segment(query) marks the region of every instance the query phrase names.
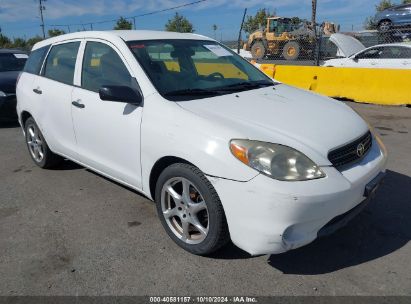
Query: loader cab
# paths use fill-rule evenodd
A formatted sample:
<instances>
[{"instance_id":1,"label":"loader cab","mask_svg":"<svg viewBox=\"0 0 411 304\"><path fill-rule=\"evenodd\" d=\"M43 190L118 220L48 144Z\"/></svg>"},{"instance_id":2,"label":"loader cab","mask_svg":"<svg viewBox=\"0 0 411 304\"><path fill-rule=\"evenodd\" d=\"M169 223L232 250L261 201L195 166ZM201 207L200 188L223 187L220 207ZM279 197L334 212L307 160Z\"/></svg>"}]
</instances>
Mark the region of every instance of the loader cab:
<instances>
[{"instance_id":1,"label":"loader cab","mask_svg":"<svg viewBox=\"0 0 411 304\"><path fill-rule=\"evenodd\" d=\"M270 17L272 18L267 18L267 33L275 34L275 36L280 36L285 32L289 32L293 31L293 26L292 21L290 18Z\"/></svg>"}]
</instances>

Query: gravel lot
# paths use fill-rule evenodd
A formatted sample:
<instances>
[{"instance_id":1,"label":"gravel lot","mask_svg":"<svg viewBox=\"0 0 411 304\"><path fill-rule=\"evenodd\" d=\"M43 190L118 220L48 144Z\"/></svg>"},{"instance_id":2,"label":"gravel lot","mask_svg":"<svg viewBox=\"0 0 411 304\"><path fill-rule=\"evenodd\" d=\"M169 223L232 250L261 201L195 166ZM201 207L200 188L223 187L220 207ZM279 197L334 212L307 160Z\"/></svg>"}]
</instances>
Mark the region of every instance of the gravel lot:
<instances>
[{"instance_id":1,"label":"gravel lot","mask_svg":"<svg viewBox=\"0 0 411 304\"><path fill-rule=\"evenodd\" d=\"M390 153L387 178L372 204L346 227L329 237L317 241L306 247L281 255L251 257L232 245L207 258L194 256L177 247L167 236L157 218L154 203L140 195L70 162L66 162L59 170L41 170L30 161L19 126L7 124L0 126L0 248L0 295L380 295L411 295L411 150L411 109L403 107L385 107L348 103L366 117L383 137Z\"/></svg>"}]
</instances>

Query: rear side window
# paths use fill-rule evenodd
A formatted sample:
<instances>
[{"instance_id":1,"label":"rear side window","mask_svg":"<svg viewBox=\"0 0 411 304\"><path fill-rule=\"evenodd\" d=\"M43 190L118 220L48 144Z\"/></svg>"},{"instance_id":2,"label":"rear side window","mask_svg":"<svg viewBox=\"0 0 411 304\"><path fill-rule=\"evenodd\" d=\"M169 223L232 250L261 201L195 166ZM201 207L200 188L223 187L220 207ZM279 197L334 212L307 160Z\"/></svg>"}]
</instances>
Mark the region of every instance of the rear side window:
<instances>
[{"instance_id":1,"label":"rear side window","mask_svg":"<svg viewBox=\"0 0 411 304\"><path fill-rule=\"evenodd\" d=\"M67 84L72 85L74 76L75 66L78 51L80 42L71 42L57 45L52 47L46 60L45 66L43 74L45 77Z\"/></svg>"},{"instance_id":2,"label":"rear side window","mask_svg":"<svg viewBox=\"0 0 411 304\"><path fill-rule=\"evenodd\" d=\"M21 71L23 68L27 58L27 54L13 53L0 53L0 72L15 71Z\"/></svg>"},{"instance_id":3,"label":"rear side window","mask_svg":"<svg viewBox=\"0 0 411 304\"><path fill-rule=\"evenodd\" d=\"M105 44L97 42L87 42L84 55L82 69L82 88L92 91L98 92L101 86L106 85L117 85L132 86L132 78L122 60L116 52L109 46Z\"/></svg>"},{"instance_id":4,"label":"rear side window","mask_svg":"<svg viewBox=\"0 0 411 304\"><path fill-rule=\"evenodd\" d=\"M27 60L23 70L25 72L35 74L39 74L45 57L50 46L46 46L35 50L31 52L29 57Z\"/></svg>"}]
</instances>

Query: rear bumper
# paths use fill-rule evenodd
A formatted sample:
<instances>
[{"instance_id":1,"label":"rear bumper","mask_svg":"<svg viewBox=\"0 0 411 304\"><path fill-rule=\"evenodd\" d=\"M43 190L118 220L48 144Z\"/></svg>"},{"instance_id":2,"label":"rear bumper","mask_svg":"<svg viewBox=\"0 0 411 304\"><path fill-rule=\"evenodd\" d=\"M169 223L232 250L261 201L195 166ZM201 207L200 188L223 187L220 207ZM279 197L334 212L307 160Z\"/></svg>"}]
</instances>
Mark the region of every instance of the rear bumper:
<instances>
[{"instance_id":1,"label":"rear bumper","mask_svg":"<svg viewBox=\"0 0 411 304\"><path fill-rule=\"evenodd\" d=\"M253 255L264 254L280 253L306 245L321 236L331 233L341 227L362 210L361 204L366 198L367 193L366 189L385 169L386 157L380 149L375 139L372 148L364 159L345 171L341 172L332 167L322 167L327 177L311 181L297 182L282 182L260 175L247 182L238 182L214 178L210 179L219 195L224 208L232 240L234 244Z\"/></svg>"},{"instance_id":2,"label":"rear bumper","mask_svg":"<svg viewBox=\"0 0 411 304\"><path fill-rule=\"evenodd\" d=\"M3 119L10 119L15 120L17 119L16 104L16 96L14 95L9 95L11 96L4 97L0 97L0 118Z\"/></svg>"}]
</instances>

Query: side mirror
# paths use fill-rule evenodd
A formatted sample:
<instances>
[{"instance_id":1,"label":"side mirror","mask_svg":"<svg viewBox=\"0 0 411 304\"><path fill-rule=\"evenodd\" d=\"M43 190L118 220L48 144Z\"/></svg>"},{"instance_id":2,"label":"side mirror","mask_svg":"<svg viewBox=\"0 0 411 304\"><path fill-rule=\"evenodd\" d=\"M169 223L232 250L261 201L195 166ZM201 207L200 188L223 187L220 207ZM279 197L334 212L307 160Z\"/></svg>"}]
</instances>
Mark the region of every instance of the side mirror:
<instances>
[{"instance_id":1,"label":"side mirror","mask_svg":"<svg viewBox=\"0 0 411 304\"><path fill-rule=\"evenodd\" d=\"M143 102L143 97L140 92L128 86L107 85L103 85L99 90L99 95L101 100L127 103L135 105L139 105Z\"/></svg>"}]
</instances>

